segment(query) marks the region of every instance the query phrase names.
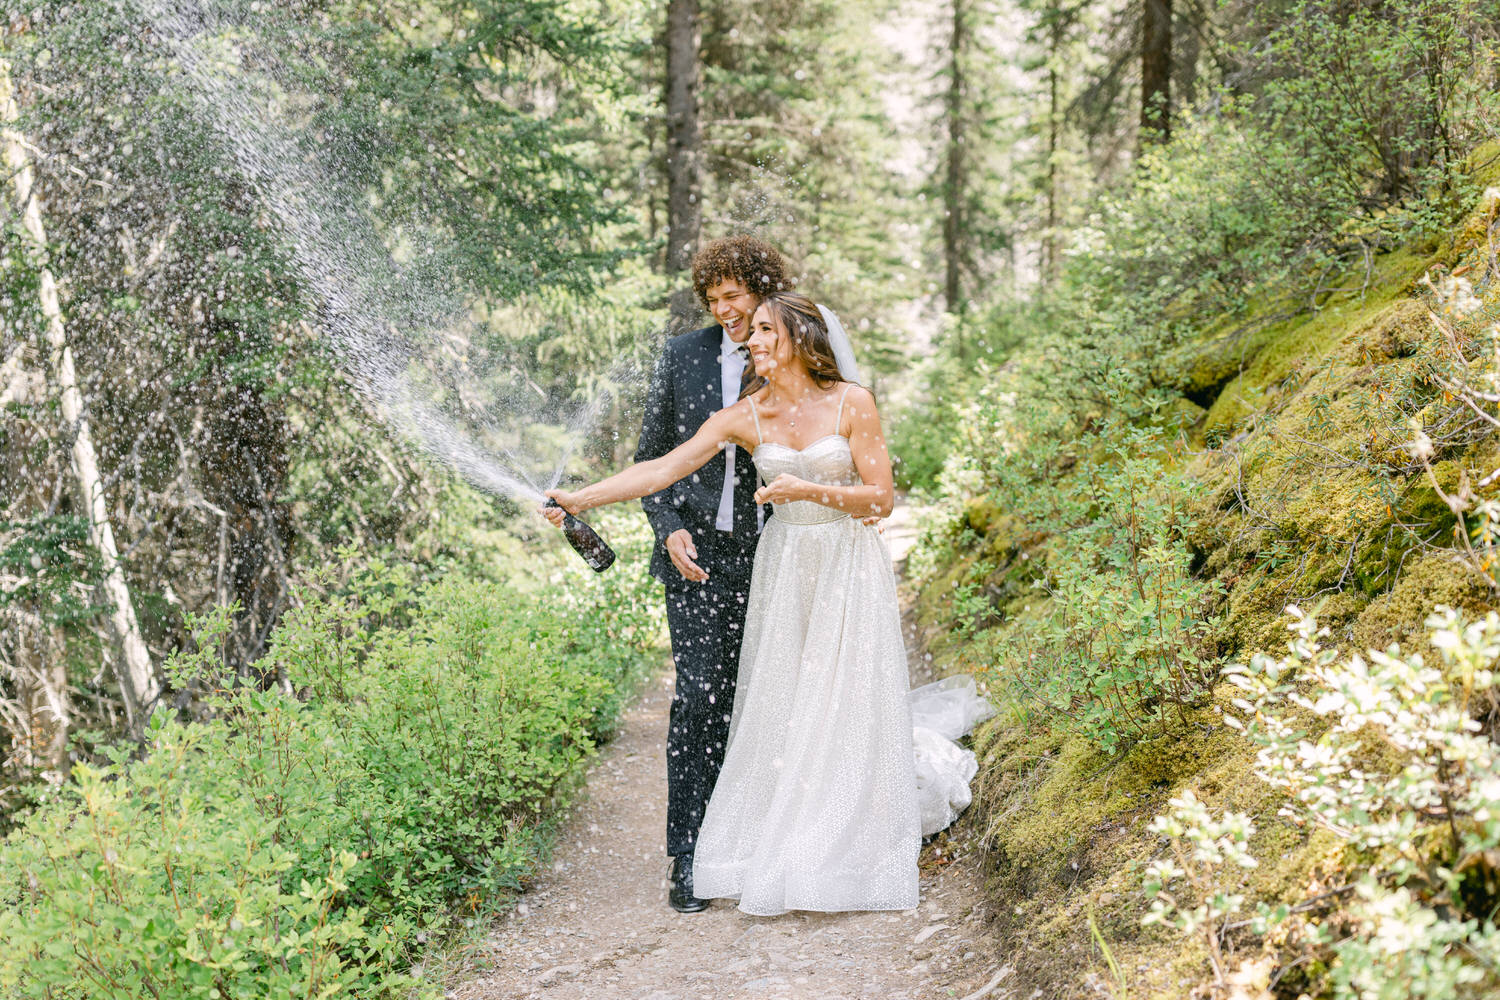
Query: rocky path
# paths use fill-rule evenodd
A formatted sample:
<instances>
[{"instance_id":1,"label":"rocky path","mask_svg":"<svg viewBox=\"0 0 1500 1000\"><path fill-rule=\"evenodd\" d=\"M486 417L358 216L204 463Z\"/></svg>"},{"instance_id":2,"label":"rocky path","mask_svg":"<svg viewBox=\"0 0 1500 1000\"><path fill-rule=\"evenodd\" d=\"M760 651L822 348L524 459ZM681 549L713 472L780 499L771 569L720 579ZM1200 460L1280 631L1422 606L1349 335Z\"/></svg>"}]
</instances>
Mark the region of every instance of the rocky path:
<instances>
[{"instance_id":1,"label":"rocky path","mask_svg":"<svg viewBox=\"0 0 1500 1000\"><path fill-rule=\"evenodd\" d=\"M663 853L666 790L664 738L673 680L669 669L653 680L626 714L619 735L594 763L583 795L565 824L553 865L512 913L496 923L484 947L472 953L464 981L448 992L454 1000L510 1000L514 998L579 998L585 1000L674 1000L769 998L917 1000L1008 996L1005 971L995 965L993 948L980 944L979 878L960 846L946 846L951 858L929 846L923 853L920 907L899 913L793 914L771 918L747 916L722 899L701 914L679 915L666 904L668 859ZM887 531L893 550L901 550L904 526L899 520Z\"/></svg>"}]
</instances>

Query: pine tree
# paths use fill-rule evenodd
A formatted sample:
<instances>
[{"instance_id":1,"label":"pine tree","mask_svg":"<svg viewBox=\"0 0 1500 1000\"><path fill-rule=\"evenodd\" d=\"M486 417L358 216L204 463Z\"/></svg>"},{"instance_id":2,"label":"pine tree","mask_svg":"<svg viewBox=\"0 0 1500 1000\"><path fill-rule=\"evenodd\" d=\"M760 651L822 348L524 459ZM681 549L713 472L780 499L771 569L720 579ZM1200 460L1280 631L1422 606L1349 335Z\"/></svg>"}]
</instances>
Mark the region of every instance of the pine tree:
<instances>
[{"instance_id":1,"label":"pine tree","mask_svg":"<svg viewBox=\"0 0 1500 1000\"><path fill-rule=\"evenodd\" d=\"M697 250L702 226L702 140L699 122L700 49L701 33L697 0L670 0L667 6L665 107L666 117L667 225L666 273L678 284ZM691 287L677 287L671 297L671 326L676 331L691 326L700 311Z\"/></svg>"},{"instance_id":2,"label":"pine tree","mask_svg":"<svg viewBox=\"0 0 1500 1000\"><path fill-rule=\"evenodd\" d=\"M1005 14L988 0L949 0L936 34L939 63L938 124L942 143L926 193L942 208L942 228L937 253L941 268L943 298L947 312L961 317L977 305L981 287L992 284L985 278L1013 253L1017 222L1013 205L1017 190L1009 158L1015 149L1006 119L1014 119L1014 112L1002 115L1003 103L1014 90L999 74L1006 58L996 50L996 39L1009 37L1014 13Z\"/></svg>"},{"instance_id":3,"label":"pine tree","mask_svg":"<svg viewBox=\"0 0 1500 1000\"><path fill-rule=\"evenodd\" d=\"M1140 133L1142 143L1164 143L1170 139L1172 108L1171 101L1172 59L1172 0L1145 0L1141 31L1141 100Z\"/></svg>"}]
</instances>

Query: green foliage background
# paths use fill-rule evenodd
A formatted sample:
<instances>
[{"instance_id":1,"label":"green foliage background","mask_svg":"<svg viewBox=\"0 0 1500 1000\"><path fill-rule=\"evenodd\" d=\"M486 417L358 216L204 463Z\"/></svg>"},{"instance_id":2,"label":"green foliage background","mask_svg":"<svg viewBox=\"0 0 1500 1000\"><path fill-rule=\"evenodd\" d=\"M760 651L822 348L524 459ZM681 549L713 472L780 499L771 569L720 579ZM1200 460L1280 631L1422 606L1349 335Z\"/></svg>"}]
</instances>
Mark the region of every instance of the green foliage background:
<instances>
[{"instance_id":1,"label":"green foliage background","mask_svg":"<svg viewBox=\"0 0 1500 1000\"><path fill-rule=\"evenodd\" d=\"M1003 710L975 739L982 766L965 831L982 857L994 930L1032 989L1073 997L1106 980L1119 996L1222 992L1225 960L1274 971L1277 996L1356 996L1358 982L1431 981L1430 997L1483 995L1499 874L1476 840L1477 812L1413 812L1406 860L1296 824L1231 725L1230 665L1285 645L1285 606L1305 602L1344 646L1422 648L1433 604L1483 612L1496 600L1496 222L1496 4L1490 0L1221 0L1173 4L1171 138L1140 134L1141 4L1127 0L938 0L917 4L702 0L703 237L752 230L787 249L804 286L843 314L884 407L900 482L924 511L924 538L907 565L927 646L943 671L973 671ZM607 525L628 571L588 580L511 501L478 494L387 433L327 342L328 313L292 247L132 3L37 0L0 28L50 241L31 247L8 200L0 220L0 324L8 397L0 433L0 697L8 738L0 794L4 990L38 996L66 980L82 995L390 994L412 988L422 953L523 889L582 763L661 650L637 515ZM378 250L452 311L455 326L419 337L443 403L477 426L525 401L536 417L487 439L520 452L577 447L566 470L585 477L625 462L675 274L665 273L664 0L306 0L271 5L205 0L204 37L269 93L299 152L374 234ZM44 268L55 274L141 630L170 684L145 745L125 744L99 562L73 482L37 297ZM1190 790L1206 816L1229 815L1255 870L1194 874L1195 903L1237 895L1300 917L1295 934L1225 926L1188 940L1142 923L1141 871L1174 847L1153 819ZM1358 877L1399 888L1417 947L1395 978L1378 957L1370 909L1339 894ZM36 694L43 681L66 693L72 716L52 723ZM1463 697L1468 720L1493 735L1495 705ZM582 443L568 429L583 404L600 406ZM1385 749L1361 765L1394 773L1400 755ZM952 302L938 292L951 262L962 279ZM386 317L403 327L430 301Z\"/></svg>"},{"instance_id":2,"label":"green foliage background","mask_svg":"<svg viewBox=\"0 0 1500 1000\"><path fill-rule=\"evenodd\" d=\"M1128 172L1081 181L1093 191L1071 203L1063 264L1022 296L952 323L923 374L925 397L895 435L905 483L935 506L911 565L930 648L945 669L974 672L1002 711L975 739L982 758L973 829L983 847L998 924L1028 982L1049 995L1081 996L1089 969L1120 995L1180 996L1189 982L1223 992L1227 976L1264 968L1265 995L1354 997L1375 981L1422 996L1478 997L1493 989L1491 871L1462 859L1487 822L1456 811L1404 812L1411 844L1386 853L1296 818L1299 788L1283 793L1262 779L1255 748L1225 723L1239 692L1221 679L1228 664L1286 648L1286 606L1313 607L1343 650L1422 647L1434 604L1482 614L1496 599L1492 537L1496 412L1476 395L1494 380L1494 6L1468 3L1307 4L1213 7L1209 26L1227 33L1214 100L1178 112L1170 142L1142 145ZM1252 816L1248 870L1208 864L1212 877L1175 885L1182 913L1218 897L1244 899L1236 919L1193 925L1190 937L1142 926L1141 872L1170 846L1152 819L1189 791L1215 816ZM1469 681L1455 671L1446 676L1477 730L1493 734L1494 706L1468 701ZM1358 737L1312 728L1307 754L1339 754ZM1401 754L1357 751L1371 775L1401 774ZM1377 935L1412 934L1404 965L1382 955ZM1257 906L1297 914L1292 930L1252 920ZM1214 856L1208 824L1194 826L1198 861ZM1402 893L1347 895L1361 878Z\"/></svg>"}]
</instances>

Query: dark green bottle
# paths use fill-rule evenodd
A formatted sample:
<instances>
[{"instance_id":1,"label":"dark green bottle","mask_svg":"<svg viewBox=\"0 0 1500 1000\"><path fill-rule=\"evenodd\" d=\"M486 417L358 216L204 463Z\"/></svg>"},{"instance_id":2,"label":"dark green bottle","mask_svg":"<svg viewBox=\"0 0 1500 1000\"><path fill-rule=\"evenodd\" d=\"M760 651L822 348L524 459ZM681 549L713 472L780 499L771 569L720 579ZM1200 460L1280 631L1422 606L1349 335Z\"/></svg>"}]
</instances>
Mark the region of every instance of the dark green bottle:
<instances>
[{"instance_id":1,"label":"dark green bottle","mask_svg":"<svg viewBox=\"0 0 1500 1000\"><path fill-rule=\"evenodd\" d=\"M589 566L597 572L602 572L615 562L616 554L587 523L565 511L565 515L562 530L567 540ZM544 506L562 508L555 500L549 498Z\"/></svg>"}]
</instances>

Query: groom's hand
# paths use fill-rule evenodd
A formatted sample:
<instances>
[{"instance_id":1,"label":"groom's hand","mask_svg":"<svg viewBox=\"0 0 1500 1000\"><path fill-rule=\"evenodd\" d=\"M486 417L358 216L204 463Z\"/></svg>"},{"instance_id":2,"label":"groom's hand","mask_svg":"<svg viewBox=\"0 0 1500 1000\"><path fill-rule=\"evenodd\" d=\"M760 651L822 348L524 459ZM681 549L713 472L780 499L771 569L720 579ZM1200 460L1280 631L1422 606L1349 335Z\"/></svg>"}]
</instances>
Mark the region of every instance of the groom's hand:
<instances>
[{"instance_id":1,"label":"groom's hand","mask_svg":"<svg viewBox=\"0 0 1500 1000\"><path fill-rule=\"evenodd\" d=\"M665 546L671 561L683 578L691 582L706 582L708 575L695 561L697 554L690 531L686 527L675 531L666 538Z\"/></svg>"}]
</instances>

